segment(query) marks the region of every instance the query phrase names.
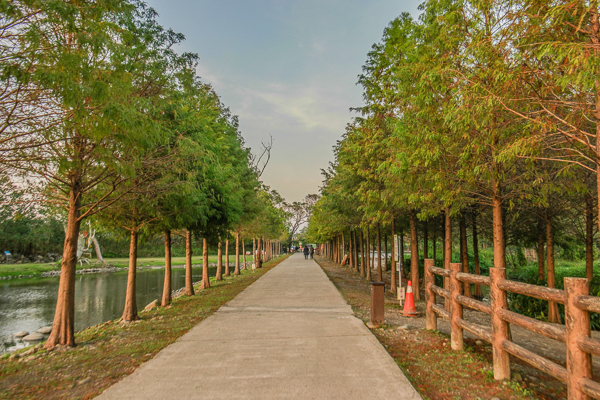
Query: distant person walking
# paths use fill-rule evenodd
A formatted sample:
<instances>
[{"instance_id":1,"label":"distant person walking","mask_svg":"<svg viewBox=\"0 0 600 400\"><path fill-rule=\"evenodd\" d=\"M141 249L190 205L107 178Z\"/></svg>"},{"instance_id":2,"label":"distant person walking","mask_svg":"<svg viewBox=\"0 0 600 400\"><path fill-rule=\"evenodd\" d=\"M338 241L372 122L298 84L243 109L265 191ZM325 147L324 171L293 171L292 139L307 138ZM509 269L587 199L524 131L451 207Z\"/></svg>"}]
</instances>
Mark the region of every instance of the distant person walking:
<instances>
[{"instance_id":1,"label":"distant person walking","mask_svg":"<svg viewBox=\"0 0 600 400\"><path fill-rule=\"evenodd\" d=\"M311 244L310 249L310 259L314 259L313 258L315 251L315 250Z\"/></svg>"},{"instance_id":2,"label":"distant person walking","mask_svg":"<svg viewBox=\"0 0 600 400\"><path fill-rule=\"evenodd\" d=\"M303 252L306 260L307 258L308 260L309 250L308 246L305 246L303 250Z\"/></svg>"}]
</instances>

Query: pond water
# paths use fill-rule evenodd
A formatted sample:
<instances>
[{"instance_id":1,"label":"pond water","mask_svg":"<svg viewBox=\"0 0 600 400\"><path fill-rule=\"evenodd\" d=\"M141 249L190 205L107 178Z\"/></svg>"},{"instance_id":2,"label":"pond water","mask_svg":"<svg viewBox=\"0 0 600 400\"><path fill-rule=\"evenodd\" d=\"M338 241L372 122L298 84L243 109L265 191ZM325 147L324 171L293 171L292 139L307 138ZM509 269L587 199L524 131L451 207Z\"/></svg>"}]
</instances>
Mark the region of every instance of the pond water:
<instances>
[{"instance_id":1,"label":"pond water","mask_svg":"<svg viewBox=\"0 0 600 400\"><path fill-rule=\"evenodd\" d=\"M59 277L47 277L45 278L17 279L0 281L0 354L6 351L13 344L8 344L7 338L20 331L34 332L41 327L52 325L58 292ZM125 301L127 270L118 272L90 274L77 274L75 285L75 330L79 331L94 325L118 318L122 315ZM164 268L138 270L136 285L138 312L155 299L162 299ZM176 290L185 286L185 268L172 268L172 289ZM193 268L193 282L201 280L202 268ZM211 275L215 274L211 267Z\"/></svg>"}]
</instances>

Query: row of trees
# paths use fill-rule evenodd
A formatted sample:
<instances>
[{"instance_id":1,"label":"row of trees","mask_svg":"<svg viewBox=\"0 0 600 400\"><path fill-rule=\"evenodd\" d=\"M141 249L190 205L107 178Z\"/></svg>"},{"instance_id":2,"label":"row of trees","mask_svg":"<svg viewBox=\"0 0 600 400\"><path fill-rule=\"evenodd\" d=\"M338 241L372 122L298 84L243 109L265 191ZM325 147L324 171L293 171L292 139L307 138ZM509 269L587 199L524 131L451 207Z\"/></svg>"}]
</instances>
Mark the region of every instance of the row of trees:
<instances>
[{"instance_id":1,"label":"row of trees","mask_svg":"<svg viewBox=\"0 0 600 400\"><path fill-rule=\"evenodd\" d=\"M185 235L187 241L186 294L193 295L191 268L192 234L203 238L204 266L202 287L209 287L207 253L208 244L218 244L232 237L279 238L284 230L285 215L280 206L283 201L278 194L260 183L259 174L263 168L245 146L238 129L238 121L221 102L214 90L195 75L197 54L175 52L173 47L185 39L183 35L164 28L157 23L155 11L138 0L20 0L0 2L0 172L24 193L19 200L47 205L63 216L66 226L58 297L52 332L45 347L51 348L58 344L74 345L74 287L78 240L82 222L91 217L104 227L128 232L130 240L130 256L126 303L122 319L126 321L137 319L135 284L138 236L142 234L164 234L166 263L163 306L170 302L170 244L172 232Z\"/></svg>"},{"instance_id":2,"label":"row of trees","mask_svg":"<svg viewBox=\"0 0 600 400\"><path fill-rule=\"evenodd\" d=\"M594 1L551 2L532 0L499 1L495 0L429 0L419 7L422 13L417 21L405 13L392 21L385 30L381 41L373 46L359 79L365 103L335 148L336 160L326 174L321 200L317 204L308 229L314 240L328 242L345 232L379 226L394 227L399 231L408 231L416 243L418 221L425 221L423 236L427 237L427 229L444 227L437 237L444 237L443 265L448 269L452 256L452 223L459 220L461 261L468 270L466 226L472 226L473 245L476 253L478 229L494 247L494 267L506 268L506 243L538 248L539 278L551 287L555 287L554 248L557 230L569 237L582 237L586 252L587 277L592 280L594 226L600 178L600 83L598 79L600 55L600 29L598 3ZM412 286L418 285L418 248L412 247ZM559 318L556 304L550 304L549 319L555 322Z\"/></svg>"}]
</instances>

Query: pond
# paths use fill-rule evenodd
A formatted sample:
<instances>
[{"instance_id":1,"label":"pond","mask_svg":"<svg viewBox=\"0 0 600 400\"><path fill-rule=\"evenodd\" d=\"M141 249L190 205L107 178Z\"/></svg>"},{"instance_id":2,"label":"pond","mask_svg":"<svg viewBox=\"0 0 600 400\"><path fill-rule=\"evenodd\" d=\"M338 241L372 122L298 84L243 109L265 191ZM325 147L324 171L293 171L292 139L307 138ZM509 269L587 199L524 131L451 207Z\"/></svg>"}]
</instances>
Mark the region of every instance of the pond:
<instances>
[{"instance_id":1,"label":"pond","mask_svg":"<svg viewBox=\"0 0 600 400\"><path fill-rule=\"evenodd\" d=\"M45 278L15 279L0 281L0 355L13 345L7 339L17 332L22 331L34 332L41 327L52 325L58 291L59 277L47 277ZM75 285L75 330L79 331L94 325L118 318L122 315L125 301L127 270L109 273L77 274ZM154 300L162 298L164 268L138 269L136 283L138 312ZM172 268L172 289L176 290L185 286L185 268ZM202 267L192 269L194 282L201 280ZM214 268L211 268L210 275L214 275Z\"/></svg>"}]
</instances>

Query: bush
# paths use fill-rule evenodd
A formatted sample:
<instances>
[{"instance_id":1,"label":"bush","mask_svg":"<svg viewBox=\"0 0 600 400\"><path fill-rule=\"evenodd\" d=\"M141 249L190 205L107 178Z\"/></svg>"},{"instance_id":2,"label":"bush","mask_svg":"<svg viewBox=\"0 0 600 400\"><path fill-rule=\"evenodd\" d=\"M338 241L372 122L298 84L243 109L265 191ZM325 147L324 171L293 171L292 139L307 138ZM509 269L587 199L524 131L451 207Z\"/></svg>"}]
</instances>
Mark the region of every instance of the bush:
<instances>
[{"instance_id":1,"label":"bush","mask_svg":"<svg viewBox=\"0 0 600 400\"><path fill-rule=\"evenodd\" d=\"M542 320L546 320L548 313L548 302L531 297L508 292L508 296L509 307L511 310L530 317ZM560 289L564 289L564 277L585 277L585 265L577 264L569 262L560 261L555 268L556 284L556 288ZM529 265L509 274L508 278L516 281L543 286L547 286L546 282L539 282L538 275L537 265ZM590 286L590 294L596 296L600 296L600 271L598 271L598 265L594 263L594 277ZM600 314L594 313L590 313L591 327L595 330L600 330ZM564 306L559 303L559 312L562 322L564 322Z\"/></svg>"}]
</instances>

